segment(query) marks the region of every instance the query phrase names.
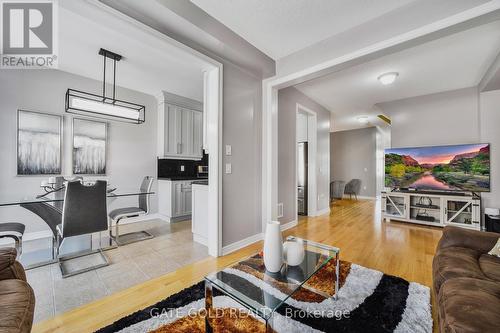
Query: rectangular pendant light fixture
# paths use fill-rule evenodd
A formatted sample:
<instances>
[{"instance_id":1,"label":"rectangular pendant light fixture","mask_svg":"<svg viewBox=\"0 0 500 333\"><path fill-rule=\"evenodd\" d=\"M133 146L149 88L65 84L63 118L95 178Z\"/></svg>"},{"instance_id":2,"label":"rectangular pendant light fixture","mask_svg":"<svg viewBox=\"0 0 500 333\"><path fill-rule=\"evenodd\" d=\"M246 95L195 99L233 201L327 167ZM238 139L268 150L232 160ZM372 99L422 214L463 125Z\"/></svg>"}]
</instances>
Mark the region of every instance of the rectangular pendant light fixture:
<instances>
[{"instance_id":1,"label":"rectangular pendant light fixture","mask_svg":"<svg viewBox=\"0 0 500 333\"><path fill-rule=\"evenodd\" d=\"M72 89L68 89L66 93L65 106L66 104L66 112L75 114L121 121L135 123L139 124L145 122L145 106L102 96L85 92Z\"/></svg>"},{"instance_id":2,"label":"rectangular pendant light fixture","mask_svg":"<svg viewBox=\"0 0 500 333\"><path fill-rule=\"evenodd\" d=\"M125 101L119 100L115 98L116 84L116 62L122 59L121 55L100 48L99 54L103 56L104 60L103 93L99 95L72 89L67 90L65 98L65 106L66 112L76 114L107 119L140 124L145 121L145 106ZM113 59L113 92L111 97L106 97L106 62L107 58Z\"/></svg>"}]
</instances>

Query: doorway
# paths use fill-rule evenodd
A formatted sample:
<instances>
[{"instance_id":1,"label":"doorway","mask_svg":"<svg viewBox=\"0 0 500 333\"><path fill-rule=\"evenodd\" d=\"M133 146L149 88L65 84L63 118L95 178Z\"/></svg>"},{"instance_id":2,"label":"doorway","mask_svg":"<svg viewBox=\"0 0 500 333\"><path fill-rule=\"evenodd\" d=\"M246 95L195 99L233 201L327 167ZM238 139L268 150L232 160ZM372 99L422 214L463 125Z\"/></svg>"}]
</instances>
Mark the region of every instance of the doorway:
<instances>
[{"instance_id":1,"label":"doorway","mask_svg":"<svg viewBox=\"0 0 500 333\"><path fill-rule=\"evenodd\" d=\"M317 159L317 116L315 112L297 103L296 108L296 143L297 147L296 152L296 175L295 179L296 197L296 216L315 216L317 209L316 201L317 193L316 161Z\"/></svg>"}]
</instances>

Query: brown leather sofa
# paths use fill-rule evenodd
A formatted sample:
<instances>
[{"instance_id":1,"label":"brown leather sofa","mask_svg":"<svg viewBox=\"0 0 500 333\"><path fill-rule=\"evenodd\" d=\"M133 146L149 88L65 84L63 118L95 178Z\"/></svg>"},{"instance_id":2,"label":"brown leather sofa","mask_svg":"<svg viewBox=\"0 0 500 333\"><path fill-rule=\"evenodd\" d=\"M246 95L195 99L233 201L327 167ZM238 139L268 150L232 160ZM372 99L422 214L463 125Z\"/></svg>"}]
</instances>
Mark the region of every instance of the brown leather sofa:
<instances>
[{"instance_id":1,"label":"brown leather sofa","mask_svg":"<svg viewBox=\"0 0 500 333\"><path fill-rule=\"evenodd\" d=\"M448 226L444 228L443 235L438 245L436 254L433 261L433 281L438 311L439 326L442 333L463 333L467 332L496 333L500 332L500 258L487 254L497 242L500 234L470 230Z\"/></svg>"},{"instance_id":2,"label":"brown leather sofa","mask_svg":"<svg viewBox=\"0 0 500 333\"><path fill-rule=\"evenodd\" d=\"M35 302L35 298L33 290L27 282L25 272L20 263L16 261L16 250L12 248L0 248L0 333L30 332L32 327Z\"/></svg>"}]
</instances>

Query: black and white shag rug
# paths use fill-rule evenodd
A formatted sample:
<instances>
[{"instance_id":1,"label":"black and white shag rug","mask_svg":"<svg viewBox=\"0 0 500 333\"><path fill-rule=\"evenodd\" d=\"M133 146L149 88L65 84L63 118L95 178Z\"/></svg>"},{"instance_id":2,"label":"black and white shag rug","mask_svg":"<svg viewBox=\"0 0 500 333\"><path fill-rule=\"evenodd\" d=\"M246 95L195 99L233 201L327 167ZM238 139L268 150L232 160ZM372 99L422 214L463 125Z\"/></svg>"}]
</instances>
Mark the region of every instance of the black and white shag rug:
<instances>
[{"instance_id":1,"label":"black and white shag rug","mask_svg":"<svg viewBox=\"0 0 500 333\"><path fill-rule=\"evenodd\" d=\"M425 333L432 333L432 321L430 301L430 291L428 287L358 265L342 261L341 268L340 287L337 301L312 291L306 286L297 292L278 310L273 319L273 329L280 333L345 332L364 333L368 332ZM98 333L124 332L187 333L205 332L204 325L204 283L200 282L156 304L121 319L110 325L99 330ZM234 301L228 297L215 293L214 308L235 309L236 312L218 314L214 322L215 332L265 332L265 327L261 320L246 312ZM235 284L247 286L249 293L262 294L262 289L266 298L281 297L286 286L279 282L274 283L260 279L264 267L258 263L260 256L255 256L252 260L224 270ZM332 294L331 281L334 268L333 264L325 266L317 278L308 282L310 287Z\"/></svg>"}]
</instances>

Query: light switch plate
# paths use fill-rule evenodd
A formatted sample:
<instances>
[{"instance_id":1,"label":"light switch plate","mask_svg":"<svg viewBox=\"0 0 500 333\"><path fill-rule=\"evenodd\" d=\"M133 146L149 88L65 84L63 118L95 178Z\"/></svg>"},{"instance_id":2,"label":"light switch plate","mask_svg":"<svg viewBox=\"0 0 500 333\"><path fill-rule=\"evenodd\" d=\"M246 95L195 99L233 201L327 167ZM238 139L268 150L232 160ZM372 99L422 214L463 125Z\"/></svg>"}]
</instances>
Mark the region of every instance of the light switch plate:
<instances>
[{"instance_id":1,"label":"light switch plate","mask_svg":"<svg viewBox=\"0 0 500 333\"><path fill-rule=\"evenodd\" d=\"M231 174L232 172L232 167L231 163L226 163L225 166L225 173L227 174Z\"/></svg>"},{"instance_id":2,"label":"light switch plate","mask_svg":"<svg viewBox=\"0 0 500 333\"><path fill-rule=\"evenodd\" d=\"M232 154L232 146L230 145L226 145L225 148L225 152L226 156L231 156Z\"/></svg>"}]
</instances>

